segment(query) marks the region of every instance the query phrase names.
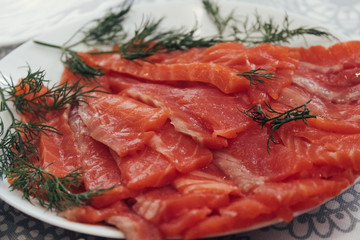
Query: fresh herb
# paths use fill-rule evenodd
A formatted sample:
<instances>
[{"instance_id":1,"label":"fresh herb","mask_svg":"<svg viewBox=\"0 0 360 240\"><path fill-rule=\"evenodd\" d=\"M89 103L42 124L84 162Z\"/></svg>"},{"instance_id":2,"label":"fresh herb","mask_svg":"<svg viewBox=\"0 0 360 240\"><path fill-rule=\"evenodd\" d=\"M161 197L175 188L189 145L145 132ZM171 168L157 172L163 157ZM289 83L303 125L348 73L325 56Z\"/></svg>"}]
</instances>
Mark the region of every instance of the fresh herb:
<instances>
[{"instance_id":1,"label":"fresh herb","mask_svg":"<svg viewBox=\"0 0 360 240\"><path fill-rule=\"evenodd\" d=\"M61 211L67 208L84 204L88 200L95 196L99 195L107 189L92 190L85 192L75 193L70 190L73 188L79 188L81 183L81 173L77 170L71 172L63 177L59 177L46 171L46 167L42 168L36 166L20 158L16 160L17 164L10 169L9 179L10 179L12 190L21 190L23 193L23 198L31 202L31 197L36 198L40 205L48 209L56 209Z\"/></svg>"},{"instance_id":2,"label":"fresh herb","mask_svg":"<svg viewBox=\"0 0 360 240\"><path fill-rule=\"evenodd\" d=\"M253 45L264 43L271 43L276 44L289 43L293 38L298 37L304 37L305 35L309 35L331 39L335 39L337 38L325 30L320 28L309 28L304 26L296 28L291 28L291 22L287 14L285 16L283 21L281 25L277 23L271 17L265 22L257 12L255 15L255 21L250 22L247 16L244 21L238 23L232 26L234 40L248 44Z\"/></svg>"},{"instance_id":3,"label":"fresh herb","mask_svg":"<svg viewBox=\"0 0 360 240\"><path fill-rule=\"evenodd\" d=\"M273 18L269 18L265 21L258 13L254 13L255 19L250 21L250 19L247 15L245 18L236 17L234 11L230 12L228 16L225 17L220 14L220 6L213 1L207 0L203 0L202 2L207 14L217 28L219 35L223 36L225 31L227 30L232 33L227 36L223 41L237 41L249 45L254 45L264 43L273 43L275 44L288 43L295 37L302 37L306 35L311 35L319 37L324 37L330 39L335 39L337 38L325 30L320 28L309 28L304 26L295 28L292 28L290 19L286 14L283 21L281 24L276 23Z\"/></svg>"},{"instance_id":4,"label":"fresh herb","mask_svg":"<svg viewBox=\"0 0 360 240\"><path fill-rule=\"evenodd\" d=\"M250 70L236 75L241 76L248 78L250 82L250 85L256 85L256 82L263 83L267 83L263 80L265 79L272 80L276 79L276 77L274 73L261 73L267 70L260 68L256 68L258 69Z\"/></svg>"},{"instance_id":5,"label":"fresh herb","mask_svg":"<svg viewBox=\"0 0 360 240\"><path fill-rule=\"evenodd\" d=\"M132 38L120 45L119 50L111 52L113 53L120 53L121 57L128 60L143 59L160 52L169 52L177 50L186 50L195 47L208 47L220 42L219 37L209 38L199 38L195 36L196 28L190 30L180 29L165 31L160 31L159 29L163 19L155 20L148 19L141 24L140 27L135 30ZM98 52L93 54L99 54ZM100 52L101 54L105 52Z\"/></svg>"},{"instance_id":6,"label":"fresh herb","mask_svg":"<svg viewBox=\"0 0 360 240\"><path fill-rule=\"evenodd\" d=\"M269 114L265 112L260 104L255 105L249 109L245 111L240 111L250 117L262 127L268 124L270 128L270 133L267 142L267 149L269 152L270 146L270 142L275 144L277 143L274 138L274 131L278 130L282 126L285 124L293 121L302 120L303 123L307 125L306 119L312 118L316 118L316 116L310 114L310 111L307 106L311 101L311 99L304 104L284 112L279 112L275 110L271 107L269 103L265 102L266 110Z\"/></svg>"},{"instance_id":7,"label":"fresh herb","mask_svg":"<svg viewBox=\"0 0 360 240\"><path fill-rule=\"evenodd\" d=\"M66 82L60 84L56 84L50 87L44 84L50 82L45 79L45 73L42 69L34 72L33 73L29 67L27 74L16 86L10 78L10 82L3 77L7 83L7 88L2 89L10 96L5 101L12 101L16 110L23 115L29 114L31 116L36 116L37 119L45 118L46 111L59 110L63 109L67 104L71 104L75 101L81 101L85 97L89 97L90 93L98 91L96 87L88 90L85 90L86 85L80 85L80 81L70 84Z\"/></svg>"},{"instance_id":8,"label":"fresh herb","mask_svg":"<svg viewBox=\"0 0 360 240\"><path fill-rule=\"evenodd\" d=\"M36 198L42 206L62 210L67 206L78 205L95 195L101 194L104 190L100 190L78 193L70 192L75 188L79 187L81 183L80 179L81 173L77 170L73 171L64 177L58 177L46 171L46 166L42 169L38 164L38 145L41 134L45 134L54 133L59 134L56 128L49 126L38 120L45 116L45 111L58 110L63 109L66 104L76 101L85 101L81 98L87 97L89 92L97 91L93 89L84 92L77 82L74 85L62 84L49 88L45 87L44 71L40 70L33 72L29 68L27 76L16 85L10 80L1 75L7 84L6 86L0 88L1 108L2 116L11 118L6 122L0 117L0 173L2 178L7 177L9 180L11 189L18 189L23 191L23 197L28 200L32 197ZM17 112L23 114L37 115L26 122L18 120L15 114ZM12 102L16 112L10 107L9 102Z\"/></svg>"},{"instance_id":9,"label":"fresh herb","mask_svg":"<svg viewBox=\"0 0 360 240\"><path fill-rule=\"evenodd\" d=\"M80 44L84 44L88 46L101 46L112 45L125 39L127 34L122 24L130 10L132 5L132 1L126 0L122 6L119 9L115 8L108 12L104 17L93 20L88 23L77 32L66 42L64 44L67 48L71 48ZM76 35L81 32L83 37L78 41L74 43L69 44ZM94 25L88 28L87 25Z\"/></svg>"},{"instance_id":10,"label":"fresh herb","mask_svg":"<svg viewBox=\"0 0 360 240\"><path fill-rule=\"evenodd\" d=\"M93 20L78 30L62 46L35 40L34 43L45 46L60 49L61 51L61 60L65 65L69 67L69 70L84 77L89 79L104 75L102 71L99 69L94 68L85 63L76 52L72 48L81 44L89 46L112 45L122 40L126 37L126 32L124 31L122 23L131 9L132 1L125 1L121 8L117 11L114 9L101 18ZM75 42L71 42L80 34L83 37ZM91 24L95 24L95 26L89 27L87 26Z\"/></svg>"},{"instance_id":11,"label":"fresh herb","mask_svg":"<svg viewBox=\"0 0 360 240\"><path fill-rule=\"evenodd\" d=\"M216 27L221 38L222 37L224 32L231 22L235 20L234 14L233 10L228 16L224 17L220 14L220 6L211 1L207 0L202 0L202 3L205 10L207 14Z\"/></svg>"},{"instance_id":12,"label":"fresh herb","mask_svg":"<svg viewBox=\"0 0 360 240\"><path fill-rule=\"evenodd\" d=\"M83 62L74 51L70 49L80 44L91 45L102 45L100 44L119 46L116 50L91 52L92 54L119 53L123 59L133 60L146 58L160 52L169 52L177 50L185 50L196 47L208 47L220 42L222 42L218 36L213 37L201 38L196 36L197 27L195 27L189 30L182 28L171 30L160 30L161 24L163 22L163 18L156 20L150 18L143 21L134 31L132 35L122 31L124 31L123 27L115 28L102 28L102 34L108 36L105 41L102 37L97 41L93 37L89 42L89 35L90 33L85 30L77 31L77 33L82 33L85 37L81 40L70 45L59 46L39 41L34 41L35 43L46 46L61 49L66 57L63 61L69 68L71 71L82 74L84 71L89 76L97 76L103 73L98 69L93 69L87 70L90 66ZM103 20L99 19L95 21L99 24L107 25L106 21L114 22L111 16L118 16L119 14L113 13L106 16ZM129 10L129 6L124 10L119 11L124 12L123 17ZM125 36L130 36L132 36L125 39ZM121 21L117 23L121 26ZM121 31L121 34L115 31ZM71 41L69 39L65 44ZM86 71L81 70L86 68ZM123 37L116 37L120 35ZM96 30L98 27L94 27ZM97 35L92 34L91 36Z\"/></svg>"},{"instance_id":13,"label":"fresh herb","mask_svg":"<svg viewBox=\"0 0 360 240\"><path fill-rule=\"evenodd\" d=\"M67 66L68 66L70 71L81 76L85 79L91 79L95 78L99 76L103 76L104 74L101 70L90 66L83 61L78 54L78 53L70 49L69 47L56 45L40 41L34 40L34 43L44 46L54 48L60 49L61 51L61 61Z\"/></svg>"},{"instance_id":14,"label":"fresh herb","mask_svg":"<svg viewBox=\"0 0 360 240\"><path fill-rule=\"evenodd\" d=\"M80 57L77 52L71 51L72 50L68 50L63 53L63 55L62 60L64 64L68 66L70 71L81 76L86 79L89 79L104 75L104 74L100 69L94 68L85 63Z\"/></svg>"}]
</instances>

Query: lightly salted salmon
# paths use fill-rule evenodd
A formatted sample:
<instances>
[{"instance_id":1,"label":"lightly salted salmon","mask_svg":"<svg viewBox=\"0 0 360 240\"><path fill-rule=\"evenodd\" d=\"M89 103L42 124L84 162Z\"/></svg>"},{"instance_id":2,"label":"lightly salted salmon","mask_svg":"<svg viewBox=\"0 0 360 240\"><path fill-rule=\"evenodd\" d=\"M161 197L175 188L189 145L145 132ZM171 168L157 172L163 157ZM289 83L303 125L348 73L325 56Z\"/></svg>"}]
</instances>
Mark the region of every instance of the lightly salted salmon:
<instances>
[{"instance_id":1,"label":"lightly salted salmon","mask_svg":"<svg viewBox=\"0 0 360 240\"><path fill-rule=\"evenodd\" d=\"M357 92L359 86L360 42L346 42L329 47L294 48L265 44L249 48L237 43L218 44L209 48L199 48L181 52L163 53L150 57L151 63L144 61L130 62L115 54L93 55L85 53L80 54L89 65L103 68L105 75L96 79L107 93L96 93L68 117L62 117L69 135L73 137L75 142L88 144L79 153L80 167L89 173L84 175L85 186L108 186L118 181L122 189L117 188L92 201L92 206L83 206L67 210L63 215L74 221L112 224L128 235L141 236L156 229L155 237L180 237L186 239L194 239L239 230L274 219L291 220L295 212L311 208L338 194L360 175L360 130L360 104ZM306 103L311 98L308 108L317 118L300 121L292 121L273 131L269 123L260 126L242 112L257 104L271 117ZM275 73L275 79L264 79L265 83L249 84L249 80L236 74L258 68ZM80 119L83 123L80 135L76 127L68 128ZM63 81L73 81L74 77L64 71ZM210 70L205 74L188 71L191 66L200 71ZM268 112L264 100L273 107L274 112ZM276 143L271 142L268 149L267 142L271 133ZM55 146L49 144L47 153L60 150L49 148ZM93 155L88 146L99 150ZM129 227L122 225L122 221L130 221ZM108 172L108 178L96 177ZM146 223L145 231L137 227ZM68 164L78 162L69 160ZM86 161L80 159L86 155Z\"/></svg>"},{"instance_id":2,"label":"lightly salted salmon","mask_svg":"<svg viewBox=\"0 0 360 240\"><path fill-rule=\"evenodd\" d=\"M82 104L79 108L79 114L87 128L90 136L108 146L120 156L124 156L144 147L145 143L154 135L154 130L159 129L166 121L168 114L160 108L154 108L130 98L118 95L111 95L104 93L94 93L93 97L88 99L88 104Z\"/></svg>"},{"instance_id":3,"label":"lightly salted salmon","mask_svg":"<svg viewBox=\"0 0 360 240\"><path fill-rule=\"evenodd\" d=\"M215 86L224 93L232 93L246 91L249 87L249 80L239 74L245 71L253 70L261 66L266 69L273 72L283 72L277 76L283 80L272 83L276 85L290 84L286 74L294 70L297 62L296 59L297 55L292 52L286 47L267 44L248 49L242 43L220 43L201 52L195 58L193 53L190 59L188 52L184 51L185 58L178 54L174 56L170 55L170 59L176 59L173 61L169 60L163 61L149 62L153 57L146 61L139 60L133 61L122 59L120 55L112 54L95 54L79 53L80 57L88 64L107 71L113 71L152 81L179 81L202 82ZM279 87L274 87L270 92L275 95L278 91ZM217 58L215 55L220 51L222 56ZM284 78L280 76L285 74ZM229 51L230 47L233 50Z\"/></svg>"},{"instance_id":4,"label":"lightly salted salmon","mask_svg":"<svg viewBox=\"0 0 360 240\"><path fill-rule=\"evenodd\" d=\"M40 134L39 151L41 166L54 175L62 177L80 168L81 168L80 156L80 152L75 144L75 134L71 129L68 121L69 117L69 112L70 108L65 110L61 110L55 114L51 114L51 118L46 121L46 125L56 128L56 132L43 132Z\"/></svg>"},{"instance_id":5,"label":"lightly salted salmon","mask_svg":"<svg viewBox=\"0 0 360 240\"><path fill-rule=\"evenodd\" d=\"M197 81L209 83L217 87L226 93L240 91L247 88L249 84L247 79L237 76L235 72L231 71L231 69L225 66L209 63L197 63L189 64L185 63L167 64L156 64L145 62L146 61L140 63L122 59L116 55L112 55L108 56L104 55L96 55L92 56L88 54L83 53L80 55L85 62L90 65L98 65L99 62L103 63L104 61L105 66L99 66L108 71L114 71L129 74L141 78L154 81Z\"/></svg>"},{"instance_id":6,"label":"lightly salted salmon","mask_svg":"<svg viewBox=\"0 0 360 240\"><path fill-rule=\"evenodd\" d=\"M144 83L135 85L125 89L121 94L123 94L138 99L161 108L169 112L169 118L177 131L182 132L191 136L199 142L211 148L220 148L227 145L227 138L232 138L239 132L243 131L249 127L252 121L236 109L238 108L247 107L249 103L241 96L238 97L226 95L216 89L204 86L184 88Z\"/></svg>"}]
</instances>

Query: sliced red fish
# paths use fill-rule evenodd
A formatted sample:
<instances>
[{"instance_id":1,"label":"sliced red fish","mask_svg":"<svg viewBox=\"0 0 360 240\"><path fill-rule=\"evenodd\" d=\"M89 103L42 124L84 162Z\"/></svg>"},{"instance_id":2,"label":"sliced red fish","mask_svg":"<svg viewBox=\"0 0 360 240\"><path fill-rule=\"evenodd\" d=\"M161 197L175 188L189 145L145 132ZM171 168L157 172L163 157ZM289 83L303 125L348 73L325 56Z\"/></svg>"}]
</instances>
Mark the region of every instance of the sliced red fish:
<instances>
[{"instance_id":1,"label":"sliced red fish","mask_svg":"<svg viewBox=\"0 0 360 240\"><path fill-rule=\"evenodd\" d=\"M239 187L232 182L228 180L226 180L224 175L218 176L214 175L212 171L210 172L206 170L199 170L193 171L185 175L180 176L176 178L173 182L174 187L180 192L184 194L195 193L209 193L209 192L218 194L231 195L240 195L240 191ZM211 168L215 168L212 165Z\"/></svg>"},{"instance_id":2,"label":"sliced red fish","mask_svg":"<svg viewBox=\"0 0 360 240\"><path fill-rule=\"evenodd\" d=\"M157 228L136 214L122 201L119 201L114 204L106 208L96 209L90 206L82 206L67 210L61 215L71 221L94 224L97 224L105 222L109 224L114 226L124 233L126 239L133 240L143 239L146 240L160 240L165 239L164 237Z\"/></svg>"},{"instance_id":3,"label":"sliced red fish","mask_svg":"<svg viewBox=\"0 0 360 240\"><path fill-rule=\"evenodd\" d=\"M122 157L115 156L117 163L122 174L123 180L127 187L133 189L142 189L150 187L159 187L167 185L171 183L178 173L175 167L169 163L165 156L147 146L142 150L136 153L128 156Z\"/></svg>"},{"instance_id":4,"label":"sliced red fish","mask_svg":"<svg viewBox=\"0 0 360 240\"><path fill-rule=\"evenodd\" d=\"M286 126L278 132L284 145L298 153L298 155L311 161L314 165L321 166L332 166L341 169L352 169L358 171L360 170L360 164L358 160L360 156L360 151L359 147L360 141L360 133L349 134L333 133L329 134L329 132L306 126L300 125L295 126ZM294 142L289 135L296 139L301 139L301 142Z\"/></svg>"},{"instance_id":5,"label":"sliced red fish","mask_svg":"<svg viewBox=\"0 0 360 240\"><path fill-rule=\"evenodd\" d=\"M154 81L180 81L201 82L210 84L216 87L225 93L230 93L247 90L250 82L245 78L237 75L231 68L213 63L176 63L172 64L152 63L145 61L132 61L123 59L118 55L100 54L102 55L91 55L83 53L81 55L82 59L90 65L100 67L108 71L115 71L120 73L129 74L144 79Z\"/></svg>"},{"instance_id":6,"label":"sliced red fish","mask_svg":"<svg viewBox=\"0 0 360 240\"><path fill-rule=\"evenodd\" d=\"M289 221L293 218L293 212L300 210L311 208L319 204L324 200L339 193L345 187L349 184L348 179L338 179L334 180L316 179L312 178L310 179L301 179L287 182L273 183L268 183L260 186L248 197L238 199L233 201L227 206L219 209L219 213L209 217L203 221L188 230L185 234L185 239L195 239L204 236L209 236L224 233L238 229L245 229L259 223L279 218Z\"/></svg>"},{"instance_id":7,"label":"sliced red fish","mask_svg":"<svg viewBox=\"0 0 360 240\"><path fill-rule=\"evenodd\" d=\"M100 195L93 198L91 202L93 206L100 207L105 207L119 200L128 198L134 196L134 192L123 186L121 173L115 161L110 152L109 148L103 144L95 140L88 135L86 127L79 115L77 107L73 107L69 119L70 126L75 135L76 145L80 155L80 159L83 175L84 186L86 190L109 189Z\"/></svg>"},{"instance_id":8,"label":"sliced red fish","mask_svg":"<svg viewBox=\"0 0 360 240\"><path fill-rule=\"evenodd\" d=\"M229 198L225 195L210 193L201 193L181 194L170 188L162 188L149 191L136 197L136 202L133 207L134 211L152 223L158 226L172 236L178 236L193 224L202 220L213 210L225 206L229 203ZM191 220L191 225L184 219L189 219L196 211L200 214ZM181 231L179 232L173 232L175 231Z\"/></svg>"},{"instance_id":9,"label":"sliced red fish","mask_svg":"<svg viewBox=\"0 0 360 240\"><path fill-rule=\"evenodd\" d=\"M69 109L58 112L53 117L44 124L56 128L56 132L50 132L42 133L40 134L39 153L40 158L42 167L47 171L56 175L62 177L68 174L73 171L81 168L80 157L80 153L75 144L75 137L73 132L70 127L68 122L69 118Z\"/></svg>"},{"instance_id":10,"label":"sliced red fish","mask_svg":"<svg viewBox=\"0 0 360 240\"><path fill-rule=\"evenodd\" d=\"M71 129L75 133L76 145L80 154L81 164L82 168L84 172L84 183L87 190L91 190L99 188L108 188L113 187L121 183L121 178L120 171L117 166L116 163L111 154L108 147L90 137L87 133L87 129L84 123L80 117L78 112L78 108L76 107L72 109L69 121Z\"/></svg>"},{"instance_id":11,"label":"sliced red fish","mask_svg":"<svg viewBox=\"0 0 360 240\"><path fill-rule=\"evenodd\" d=\"M318 96L314 93L310 93L306 91L302 88L298 86L293 86L283 89L278 101L288 107L293 108L301 105L305 103L310 100L312 101L307 105L309 109L311 114L317 117L314 119L308 119L307 121L309 125L326 131L341 133L360 133L360 105L355 103L335 103L329 100L322 98Z\"/></svg>"},{"instance_id":12,"label":"sliced red fish","mask_svg":"<svg viewBox=\"0 0 360 240\"><path fill-rule=\"evenodd\" d=\"M230 141L229 147L225 150L215 154L214 163L216 165L236 183L246 191L256 186L262 185L265 180L280 180L300 171L312 168L312 164L310 159L305 158L294 149L283 144L271 144L269 152L267 149L267 143L269 135L267 127L254 126L254 127L238 135L238 137ZM298 145L302 146L307 143L300 138L296 138L286 135L286 137L290 138L294 145Z\"/></svg>"},{"instance_id":13,"label":"sliced red fish","mask_svg":"<svg viewBox=\"0 0 360 240\"><path fill-rule=\"evenodd\" d=\"M212 160L212 152L207 148L201 145L194 140L189 136L182 133L176 131L173 125L168 122L150 139L149 144L153 149L165 156L170 163L180 172L185 173L189 172L193 170L207 166Z\"/></svg>"},{"instance_id":14,"label":"sliced red fish","mask_svg":"<svg viewBox=\"0 0 360 240\"><path fill-rule=\"evenodd\" d=\"M159 108L154 108L127 97L116 95L100 93L96 93L92 98L88 98L88 104L82 104L79 109L79 114L86 126L90 136L96 140L103 143L109 147L120 156L124 156L144 147L145 143L154 135L153 131L159 129L166 121L168 114Z\"/></svg>"},{"instance_id":15,"label":"sliced red fish","mask_svg":"<svg viewBox=\"0 0 360 240\"><path fill-rule=\"evenodd\" d=\"M272 218L271 213L271 209L268 205L251 198L241 198L235 200L225 207L220 209L218 214L213 215L208 217L196 225L186 231L184 235L184 239L197 239L203 236L214 236L225 233L229 232L230 233L235 229L243 229L251 226L262 221L265 221Z\"/></svg>"},{"instance_id":16,"label":"sliced red fish","mask_svg":"<svg viewBox=\"0 0 360 240\"><path fill-rule=\"evenodd\" d=\"M333 102L342 103L348 103L357 102L359 98L360 82L360 54L358 50L360 46L358 41L342 42L326 48L322 46L314 46L306 49L302 48L297 49L300 54L300 64L294 76L294 83L302 87L309 92Z\"/></svg>"},{"instance_id":17,"label":"sliced red fish","mask_svg":"<svg viewBox=\"0 0 360 240\"><path fill-rule=\"evenodd\" d=\"M243 131L249 127L251 120L238 110L244 108L247 103L242 97L227 96L215 89L207 87L179 88L162 85L160 86L152 84L138 84L125 90L124 93L125 94L162 108L170 112L170 118L177 131L185 133L210 147L219 148L227 145L225 138L231 138L235 137L237 133Z\"/></svg>"}]
</instances>

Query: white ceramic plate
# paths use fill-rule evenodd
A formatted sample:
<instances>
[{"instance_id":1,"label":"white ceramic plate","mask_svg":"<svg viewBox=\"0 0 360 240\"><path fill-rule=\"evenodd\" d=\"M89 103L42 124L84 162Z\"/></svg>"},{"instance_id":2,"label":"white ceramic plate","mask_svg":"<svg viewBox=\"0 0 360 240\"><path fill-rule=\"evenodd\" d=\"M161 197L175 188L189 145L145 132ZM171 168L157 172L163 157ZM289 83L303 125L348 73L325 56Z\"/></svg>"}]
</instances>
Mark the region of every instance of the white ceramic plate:
<instances>
[{"instance_id":1,"label":"white ceramic plate","mask_svg":"<svg viewBox=\"0 0 360 240\"><path fill-rule=\"evenodd\" d=\"M210 35L215 32L215 29L208 19L200 1L171 1L160 5L148 3L137 4L133 6L130 16L126 22L126 28L131 29L140 24L143 18L151 15L156 18L165 16L164 27L173 27L177 28L183 26L192 27L197 23L200 27L199 35ZM0 72L5 76L16 80L26 75L27 70L26 66L29 65L33 70L42 69L46 70L46 78L54 83L58 81L63 70L63 66L59 59L60 55L58 50L37 45L30 41L17 48L0 62ZM6 181L0 181L0 196L3 200L17 209L31 216L53 225L66 229L97 236L112 238L119 238L124 237L122 233L113 228L104 226L97 226L70 222L63 218L58 216L53 212L47 211L43 208L35 204L34 205L22 199L22 193L15 191L9 191L8 184ZM251 16L257 11L265 18L272 16L277 21L281 22L284 16L285 12L266 7L261 6L238 3L234 1L221 1L221 7L225 14L235 9L237 14L246 16L247 15ZM90 20L102 16L96 15L80 19L68 25L60 27L36 37L35 39L55 44L61 44L67 40L71 35L85 23ZM319 44L326 45L330 45L331 41L319 38L307 38L306 42L301 38L290 44L293 46L305 46ZM293 15L289 15L293 22L293 27L299 26L316 27L320 25L300 16ZM251 229L257 228L274 223L274 221L251 227ZM337 35L340 39L345 40L342 35Z\"/></svg>"}]
</instances>

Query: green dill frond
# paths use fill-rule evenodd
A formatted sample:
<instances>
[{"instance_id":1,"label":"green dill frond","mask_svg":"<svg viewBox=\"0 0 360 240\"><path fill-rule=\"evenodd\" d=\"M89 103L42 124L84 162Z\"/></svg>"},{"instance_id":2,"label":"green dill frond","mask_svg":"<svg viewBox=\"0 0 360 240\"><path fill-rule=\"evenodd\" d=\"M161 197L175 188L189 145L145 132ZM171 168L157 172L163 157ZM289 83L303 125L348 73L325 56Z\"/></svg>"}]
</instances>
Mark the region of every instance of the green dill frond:
<instances>
[{"instance_id":1,"label":"green dill frond","mask_svg":"<svg viewBox=\"0 0 360 240\"><path fill-rule=\"evenodd\" d=\"M236 75L241 76L248 78L250 82L250 85L256 85L256 82L262 83L266 83L263 79L274 80L277 78L274 73L268 73L270 72L261 73L267 70L266 69L258 68L257 69L251 70L238 74Z\"/></svg>"},{"instance_id":2,"label":"green dill frond","mask_svg":"<svg viewBox=\"0 0 360 240\"><path fill-rule=\"evenodd\" d=\"M205 10L210 19L215 25L217 29L218 33L221 38L223 37L224 32L231 22L235 20L234 14L233 10L228 16L224 17L220 14L220 6L212 1L208 0L202 0L202 3Z\"/></svg>"},{"instance_id":3,"label":"green dill frond","mask_svg":"<svg viewBox=\"0 0 360 240\"><path fill-rule=\"evenodd\" d=\"M173 30L163 31L159 31L160 25L163 19L156 20L148 19L134 31L133 37L121 45L119 51L122 57L129 60L142 59L153 55L157 53L165 52L169 52L177 50L185 50L196 47L208 47L220 42L222 41L218 38L200 38L196 36L197 27L190 30L187 30L182 28Z\"/></svg>"},{"instance_id":4,"label":"green dill frond","mask_svg":"<svg viewBox=\"0 0 360 240\"><path fill-rule=\"evenodd\" d=\"M61 110L65 108L67 104L71 104L77 101L84 101L84 98L90 97L90 93L100 91L96 88L86 89L86 85L81 85L80 80L72 84L66 82L59 84L55 84L52 86L48 85L49 81L45 79L45 74L44 70L38 70L33 73L29 66L27 75L18 82L15 86L12 80L7 80L8 84L7 88L4 90L9 97L2 102L12 101L17 112L21 114L30 114L30 116L36 116L38 119L45 118L45 112L56 110Z\"/></svg>"},{"instance_id":5,"label":"green dill frond","mask_svg":"<svg viewBox=\"0 0 360 240\"><path fill-rule=\"evenodd\" d=\"M309 35L331 39L336 39L336 37L324 29L313 27L306 27L304 26L300 27L292 28L290 19L286 14L281 24L279 24L271 17L264 21L260 14L256 12L254 15L255 18L256 19L250 22L250 18L248 16L242 21L238 21L231 27L233 32L233 37L235 41L243 42L243 43L251 45L255 45L263 43L270 43L277 44L288 43L292 40L297 37L306 37L304 36Z\"/></svg>"},{"instance_id":6,"label":"green dill frond","mask_svg":"<svg viewBox=\"0 0 360 240\"><path fill-rule=\"evenodd\" d=\"M311 101L311 99L304 104L284 112L280 112L273 109L270 104L266 102L264 103L266 107L266 113L262 108L261 104L257 104L245 111L240 111L259 124L262 127L269 124L270 132L267 143L267 150L270 151L270 142L277 144L274 137L274 131L278 130L282 126L287 123L294 121L301 120L305 124L307 124L306 119L312 118L316 118L316 116L310 114L310 111L307 106Z\"/></svg>"},{"instance_id":7,"label":"green dill frond","mask_svg":"<svg viewBox=\"0 0 360 240\"><path fill-rule=\"evenodd\" d=\"M76 52L69 50L65 52L64 53L65 58L63 59L63 63L68 67L70 71L81 76L85 79L90 79L95 78L101 76L105 75L104 74L101 69L97 69L90 66L84 62Z\"/></svg>"},{"instance_id":8,"label":"green dill frond","mask_svg":"<svg viewBox=\"0 0 360 240\"><path fill-rule=\"evenodd\" d=\"M80 42L88 46L107 45L112 45L117 42L120 42L126 38L127 34L122 24L124 21L131 8L133 1L125 1L123 5L121 6L119 10L115 9L111 9L104 17L93 20L88 24L94 24L94 26L88 29L80 30L83 34L83 38Z\"/></svg>"},{"instance_id":9,"label":"green dill frond","mask_svg":"<svg viewBox=\"0 0 360 240\"><path fill-rule=\"evenodd\" d=\"M62 211L69 207L82 205L86 203L86 201L100 194L108 189L95 190L91 191L76 193L72 192L72 189L80 187L82 173L78 169L71 172L65 176L59 177L46 171L46 170L29 163L18 158L15 165L10 168L9 178L11 182L10 186L12 190L21 190L23 193L23 198L31 202L32 202L32 199L37 199L40 205L48 209L54 209Z\"/></svg>"}]
</instances>

